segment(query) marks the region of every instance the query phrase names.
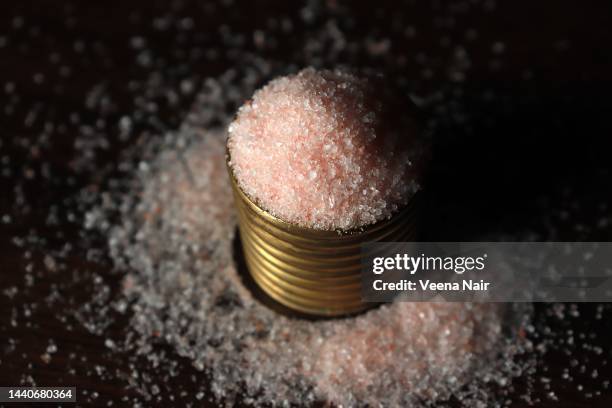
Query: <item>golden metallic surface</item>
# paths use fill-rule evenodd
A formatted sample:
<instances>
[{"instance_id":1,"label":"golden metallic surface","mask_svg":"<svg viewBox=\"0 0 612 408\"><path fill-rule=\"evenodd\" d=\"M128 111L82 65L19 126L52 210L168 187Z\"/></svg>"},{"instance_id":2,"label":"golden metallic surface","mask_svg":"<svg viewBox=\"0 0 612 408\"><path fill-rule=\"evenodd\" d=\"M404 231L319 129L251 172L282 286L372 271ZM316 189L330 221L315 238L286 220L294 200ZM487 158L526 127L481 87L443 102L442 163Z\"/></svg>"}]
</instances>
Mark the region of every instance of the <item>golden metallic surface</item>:
<instances>
[{"instance_id":1,"label":"golden metallic surface","mask_svg":"<svg viewBox=\"0 0 612 408\"><path fill-rule=\"evenodd\" d=\"M345 232L322 230L301 227L284 221L263 210L241 190L228 163L228 168L237 209L240 235L247 267L255 282L271 297L285 306L303 313L322 316L337 316L359 312L374 304L361 302L361 243L379 241L409 241L415 238L416 228L416 200L412 199L410 203L391 218L365 227Z\"/></svg>"}]
</instances>

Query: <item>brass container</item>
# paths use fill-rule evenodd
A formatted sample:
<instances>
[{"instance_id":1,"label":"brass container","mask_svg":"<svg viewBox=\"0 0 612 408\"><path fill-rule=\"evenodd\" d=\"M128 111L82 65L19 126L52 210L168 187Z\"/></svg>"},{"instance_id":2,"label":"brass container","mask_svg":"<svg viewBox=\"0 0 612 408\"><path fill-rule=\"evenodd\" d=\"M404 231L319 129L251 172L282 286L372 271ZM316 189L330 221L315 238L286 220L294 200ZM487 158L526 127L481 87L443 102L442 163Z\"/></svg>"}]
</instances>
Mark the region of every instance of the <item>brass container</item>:
<instances>
[{"instance_id":1,"label":"brass container","mask_svg":"<svg viewBox=\"0 0 612 408\"><path fill-rule=\"evenodd\" d=\"M238 215L239 231L247 268L258 285L272 298L291 309L311 315L326 316L340 316L360 312L373 304L361 301L361 244L376 241L412 241L416 236L416 199L412 199L410 203L389 219L361 228L348 231L332 231L300 227L277 218L261 208L241 190L231 169L228 155L228 167Z\"/></svg>"}]
</instances>

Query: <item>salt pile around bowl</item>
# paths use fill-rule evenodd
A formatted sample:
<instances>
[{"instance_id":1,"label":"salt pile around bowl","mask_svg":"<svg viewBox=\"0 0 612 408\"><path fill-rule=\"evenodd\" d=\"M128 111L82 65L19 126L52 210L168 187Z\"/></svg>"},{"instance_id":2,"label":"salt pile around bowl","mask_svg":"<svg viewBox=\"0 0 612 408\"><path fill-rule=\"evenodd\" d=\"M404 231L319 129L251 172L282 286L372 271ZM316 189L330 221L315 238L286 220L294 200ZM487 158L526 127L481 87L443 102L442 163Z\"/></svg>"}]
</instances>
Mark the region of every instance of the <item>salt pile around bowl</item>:
<instances>
[{"instance_id":1,"label":"salt pile around bowl","mask_svg":"<svg viewBox=\"0 0 612 408\"><path fill-rule=\"evenodd\" d=\"M136 271L126 276L124 286L136 312L130 324L143 339L162 338L180 355L192 360L194 367L208 373L212 395L230 405L240 401L255 405L271 404L281 406L322 401L344 406L378 405L383 406L427 406L452 397L463 401L466 406L473 406L471 401L494 401L499 396L485 391L490 384L509 384L512 377L520 374L524 364L513 359L525 349L519 329L529 314L524 305L401 302L387 305L353 318L313 321L285 317L263 304L245 287L234 247L236 224L229 181L225 175L224 132L197 133L185 125L180 134L198 134L198 141L182 152L182 159L173 148L164 149L134 186L137 195L126 196L120 206L131 209L124 214L122 224L114 228L110 238L112 254L118 265L129 265ZM137 351L149 356L152 350L148 344ZM186 169L198 175L194 183Z\"/></svg>"},{"instance_id":2,"label":"salt pile around bowl","mask_svg":"<svg viewBox=\"0 0 612 408\"><path fill-rule=\"evenodd\" d=\"M309 67L295 75L277 78L255 93L252 100L243 105L234 121L229 127L228 145L231 158L231 166L240 187L264 209L283 220L303 226L319 229L347 229L364 226L389 217L408 201L419 188L420 162L423 149L418 139L418 128L406 106L397 105L375 78L361 78L342 71L315 70Z\"/></svg>"},{"instance_id":3,"label":"salt pile around bowl","mask_svg":"<svg viewBox=\"0 0 612 408\"><path fill-rule=\"evenodd\" d=\"M147 166L137 165L131 177L122 178L106 199L88 213L88 228L95 228L108 234L109 253L118 270L127 270L123 283L124 301L131 305L130 334L126 343L132 353L158 363L173 360L165 349L156 347L160 341L204 374L191 377L201 391L197 394L228 405L236 404L284 406L291 404L307 405L317 401L343 406L432 406L452 398L466 406L500 402L511 389L513 378L521 375L530 365L516 357L531 346L520 334L530 315L529 305L402 303L389 304L352 318L312 321L287 317L266 306L245 285L236 247L237 224L225 160L226 118L222 112L233 94L241 100L254 92L250 82L242 84L236 77L229 76L216 84L222 92L201 95L191 113L177 132L161 139L159 144L148 142L137 157L146 159ZM219 118L220 128L206 123L208 117Z\"/></svg>"}]
</instances>

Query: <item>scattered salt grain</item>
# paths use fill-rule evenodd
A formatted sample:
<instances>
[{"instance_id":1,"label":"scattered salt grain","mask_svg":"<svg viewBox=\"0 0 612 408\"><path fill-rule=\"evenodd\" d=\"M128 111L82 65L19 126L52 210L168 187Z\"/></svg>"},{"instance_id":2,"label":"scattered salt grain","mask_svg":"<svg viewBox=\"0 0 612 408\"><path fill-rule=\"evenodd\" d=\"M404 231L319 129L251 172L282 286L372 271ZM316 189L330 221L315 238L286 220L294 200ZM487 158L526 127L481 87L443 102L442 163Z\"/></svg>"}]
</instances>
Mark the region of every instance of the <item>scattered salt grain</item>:
<instances>
[{"instance_id":1,"label":"scattered salt grain","mask_svg":"<svg viewBox=\"0 0 612 408\"><path fill-rule=\"evenodd\" d=\"M46 350L47 353L50 354L54 354L56 351L57 353L57 348L56 344L52 341L51 340Z\"/></svg>"},{"instance_id":2,"label":"scattered salt grain","mask_svg":"<svg viewBox=\"0 0 612 408\"><path fill-rule=\"evenodd\" d=\"M42 363L48 364L50 363L52 359L50 354L46 353L45 353L40 356Z\"/></svg>"}]
</instances>

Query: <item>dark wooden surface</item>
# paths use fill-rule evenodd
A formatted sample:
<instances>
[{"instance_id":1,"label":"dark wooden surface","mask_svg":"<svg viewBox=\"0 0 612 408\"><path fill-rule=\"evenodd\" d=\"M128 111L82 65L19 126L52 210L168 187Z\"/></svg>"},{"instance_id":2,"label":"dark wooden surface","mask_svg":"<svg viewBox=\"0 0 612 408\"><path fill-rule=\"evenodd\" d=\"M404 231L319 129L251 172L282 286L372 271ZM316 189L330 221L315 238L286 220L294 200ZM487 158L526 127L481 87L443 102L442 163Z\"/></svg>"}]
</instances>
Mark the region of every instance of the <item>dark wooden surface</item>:
<instances>
[{"instance_id":1,"label":"dark wooden surface","mask_svg":"<svg viewBox=\"0 0 612 408\"><path fill-rule=\"evenodd\" d=\"M101 334L92 334L70 315L96 295L95 273L106 278L116 291L121 277L108 275L111 266L88 261L83 253L70 251L63 269L52 273L43 263L47 252L79 240L78 220L71 221L70 211L58 210L60 225L46 225L48 211L89 184L95 171L74 174L74 142L83 128L70 121L76 115L82 124L95 124L101 109L105 109L102 131L111 143L91 161L92 167L109 165L129 142L117 140L117 122L138 104L128 87L130 80L141 80L156 69L168 74L178 87L183 78L192 78L197 88L208 75L214 76L233 63L221 53L215 60L193 57L190 51L218 48L223 25L246 35L245 49L258 50L252 36L255 29L265 30L271 18L285 15L299 23L302 10L291 2L241 2L226 4L154 1L99 2L5 1L0 12L0 157L10 157L10 163L0 166L13 172L0 178L0 216L10 215L12 221L0 224L0 290L17 287L16 295L0 294L0 385L37 384L41 386L77 386L81 406L133 406L137 393L128 386L134 364L154 382L165 370L111 351L104 345L105 338L121 338L128 320L121 316ZM443 2L416 5L391 2L379 14L371 11L372 2L328 2L321 7L340 21L354 21L345 29L350 38L360 38L370 31L377 37L391 36L393 48L430 56L434 79L422 79L423 66L409 62L405 70L419 80L414 85L423 91L435 88L445 75L444 47L444 37L468 47L473 64L460 101L478 118L469 128L456 125L442 132L455 133L455 146L441 148L432 177L431 208L427 221L431 227L431 238L468 239L478 232L541 229L545 238L563 240L610 240L610 229L593 228L609 211L600 205L610 201L609 151L612 66L612 7L604 1L580 2L562 1L493 3L458 17L449 29L438 28ZM539 406L612 407L612 391L603 391L589 399L576 385L600 390L601 381L612 378L611 366L601 363L611 356L612 332L609 320L573 319L562 330L581 330L595 335L590 341L605 348L600 362L588 363L599 368L599 377L564 383L559 379L568 356L553 353L546 359L560 402L545 399L542 387L534 393ZM173 401L152 399L143 406L211 405L193 398L206 378L168 350L168 358L177 362L180 374L159 384L162 393L186 390L186 395ZM277 36L276 46L259 50L260 55L306 66L299 55L308 30L296 23L293 35ZM175 105L161 101L159 115L170 128L179 124L194 98L184 97ZM143 37L159 59L149 68L138 65L133 40ZM106 108L88 106L88 96L101 83L112 99ZM399 25L413 26L417 34L409 39L397 37L390 29L391 16L400 16ZM579 203L570 220L550 216L557 202ZM164 32L154 29L154 21L166 16L174 25ZM554 236L548 236L542 219L549 216L557 224ZM63 274L79 273L79 283L63 287ZM13 239L30 235L45 239L29 244ZM472 42L459 40L472 28L479 34ZM582 305L583 316L592 316L596 305ZM43 358L51 338L58 351ZM480 96L492 89L500 97L489 101ZM505 45L500 57L491 51L497 41ZM44 162L51 169L52 179L43 178ZM48 299L55 286L61 295L59 300ZM579 359L590 359L578 346L575 352ZM44 131L47 122L55 125L54 131ZM544 200L539 193L551 191ZM513 406L527 405L518 399Z\"/></svg>"}]
</instances>

